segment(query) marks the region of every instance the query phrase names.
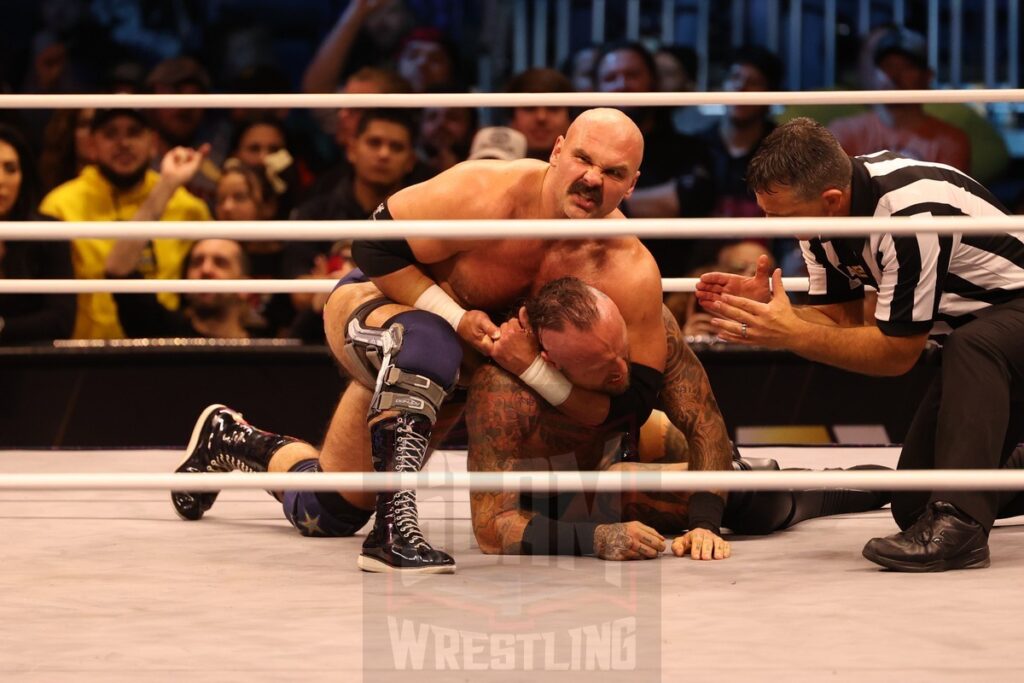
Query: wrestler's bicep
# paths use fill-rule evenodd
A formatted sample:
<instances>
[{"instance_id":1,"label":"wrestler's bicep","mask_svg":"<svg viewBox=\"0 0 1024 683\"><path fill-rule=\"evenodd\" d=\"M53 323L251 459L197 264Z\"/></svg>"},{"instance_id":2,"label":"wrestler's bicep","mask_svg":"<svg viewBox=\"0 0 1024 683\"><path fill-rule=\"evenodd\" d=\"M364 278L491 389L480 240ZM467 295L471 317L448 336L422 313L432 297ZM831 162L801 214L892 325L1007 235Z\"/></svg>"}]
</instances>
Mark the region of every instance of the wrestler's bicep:
<instances>
[{"instance_id":1,"label":"wrestler's bicep","mask_svg":"<svg viewBox=\"0 0 1024 683\"><path fill-rule=\"evenodd\" d=\"M628 314L625 319L629 341L630 357L631 362L647 366L659 370L665 370L668 354L668 348L661 311L662 307L660 298L657 298L656 305L646 305L634 308L632 313Z\"/></svg>"},{"instance_id":2,"label":"wrestler's bicep","mask_svg":"<svg viewBox=\"0 0 1024 683\"><path fill-rule=\"evenodd\" d=\"M479 245L480 240L452 240L430 239L418 239L414 238L407 241L418 263L427 264L439 263L448 259L461 252L467 251Z\"/></svg>"}]
</instances>

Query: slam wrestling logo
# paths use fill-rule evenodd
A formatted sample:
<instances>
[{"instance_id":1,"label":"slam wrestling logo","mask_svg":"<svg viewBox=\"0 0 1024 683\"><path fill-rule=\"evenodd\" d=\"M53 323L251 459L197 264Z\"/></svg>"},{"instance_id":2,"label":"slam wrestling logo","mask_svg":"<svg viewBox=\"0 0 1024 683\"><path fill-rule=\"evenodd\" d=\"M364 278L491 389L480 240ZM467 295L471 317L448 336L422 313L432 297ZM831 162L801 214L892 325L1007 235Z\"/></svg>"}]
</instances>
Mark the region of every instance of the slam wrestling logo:
<instances>
[{"instance_id":1,"label":"slam wrestling logo","mask_svg":"<svg viewBox=\"0 0 1024 683\"><path fill-rule=\"evenodd\" d=\"M660 679L661 644L661 570L670 556L655 561L609 562L591 557L484 555L472 539L468 494L463 491L461 500L432 500L426 490L420 504L421 524L430 543L453 554L459 567L455 575L366 574L362 576L363 594L364 667L373 680L408 680L409 672L473 672L473 681L507 680L509 671L547 671L586 672L588 681L617 680L623 672L643 672L644 680Z\"/></svg>"}]
</instances>

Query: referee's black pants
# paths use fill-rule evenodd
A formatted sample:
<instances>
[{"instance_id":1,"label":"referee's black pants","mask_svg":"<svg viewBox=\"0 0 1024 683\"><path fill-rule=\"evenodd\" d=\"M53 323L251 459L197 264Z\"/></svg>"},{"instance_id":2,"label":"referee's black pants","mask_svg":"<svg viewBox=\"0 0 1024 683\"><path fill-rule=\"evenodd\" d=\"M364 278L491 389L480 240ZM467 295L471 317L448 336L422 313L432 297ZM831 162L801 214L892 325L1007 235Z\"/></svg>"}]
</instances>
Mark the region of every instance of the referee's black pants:
<instances>
[{"instance_id":1,"label":"referee's black pants","mask_svg":"<svg viewBox=\"0 0 1024 683\"><path fill-rule=\"evenodd\" d=\"M1024 434L1024 297L983 310L975 320L957 329L945 339L941 354L941 369L920 404L907 434L897 469L995 469L1003 466ZM893 492L892 513L898 525L904 529L913 524L930 502L940 500L950 502L989 530L997 517L1024 513L1024 494L1018 492L962 491Z\"/></svg>"}]
</instances>

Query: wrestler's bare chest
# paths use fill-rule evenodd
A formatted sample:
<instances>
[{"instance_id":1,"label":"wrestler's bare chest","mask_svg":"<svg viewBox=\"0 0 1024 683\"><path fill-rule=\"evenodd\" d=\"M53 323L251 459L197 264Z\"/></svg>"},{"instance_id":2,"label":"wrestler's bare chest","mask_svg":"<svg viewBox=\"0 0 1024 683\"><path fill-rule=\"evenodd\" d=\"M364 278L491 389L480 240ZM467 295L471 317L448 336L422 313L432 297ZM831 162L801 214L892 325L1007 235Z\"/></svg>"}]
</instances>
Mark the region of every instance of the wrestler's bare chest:
<instances>
[{"instance_id":1,"label":"wrestler's bare chest","mask_svg":"<svg viewBox=\"0 0 1024 683\"><path fill-rule=\"evenodd\" d=\"M594 241L556 242L536 240L500 240L471 251L462 253L444 263L432 267L432 274L442 286L446 285L464 306L481 310L502 311L534 292L547 282L565 276L576 276L588 282L598 282L606 271L609 251L607 243Z\"/></svg>"},{"instance_id":2,"label":"wrestler's bare chest","mask_svg":"<svg viewBox=\"0 0 1024 683\"><path fill-rule=\"evenodd\" d=\"M442 287L447 287L464 306L474 309L495 311L506 309L520 299L528 296L547 252L547 243L540 240L497 240L480 247L457 255L449 260L431 267L432 274Z\"/></svg>"}]
</instances>

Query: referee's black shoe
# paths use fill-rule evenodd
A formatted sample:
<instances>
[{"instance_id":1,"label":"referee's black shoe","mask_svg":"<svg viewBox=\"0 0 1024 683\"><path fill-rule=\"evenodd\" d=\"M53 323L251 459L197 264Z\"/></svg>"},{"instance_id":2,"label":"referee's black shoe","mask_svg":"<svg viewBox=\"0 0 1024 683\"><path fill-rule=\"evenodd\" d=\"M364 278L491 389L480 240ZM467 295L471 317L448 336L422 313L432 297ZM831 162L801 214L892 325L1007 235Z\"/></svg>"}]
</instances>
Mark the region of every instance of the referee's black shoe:
<instances>
[{"instance_id":1,"label":"referee's black shoe","mask_svg":"<svg viewBox=\"0 0 1024 683\"><path fill-rule=\"evenodd\" d=\"M869 541L863 549L864 557L890 570L906 572L936 572L957 569L982 568L991 565L986 532L982 526L949 503L937 500L928 506L915 523L902 532L883 538L876 538Z\"/></svg>"}]
</instances>

